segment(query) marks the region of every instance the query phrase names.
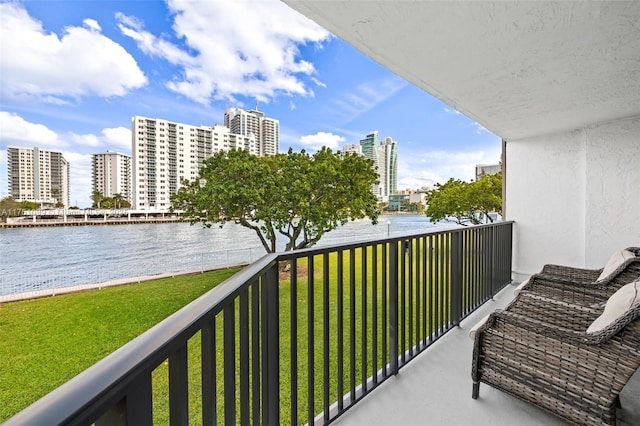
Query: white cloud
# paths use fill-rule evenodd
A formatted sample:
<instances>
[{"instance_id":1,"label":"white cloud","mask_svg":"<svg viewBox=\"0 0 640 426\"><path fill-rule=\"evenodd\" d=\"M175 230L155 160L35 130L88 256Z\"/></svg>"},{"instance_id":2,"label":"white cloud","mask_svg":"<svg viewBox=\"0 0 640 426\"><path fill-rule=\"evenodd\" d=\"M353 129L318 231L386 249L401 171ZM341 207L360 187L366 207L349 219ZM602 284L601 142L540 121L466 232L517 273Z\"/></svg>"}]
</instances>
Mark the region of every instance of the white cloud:
<instances>
[{"instance_id":1,"label":"white cloud","mask_svg":"<svg viewBox=\"0 0 640 426\"><path fill-rule=\"evenodd\" d=\"M315 150L319 150L323 147L328 147L335 151L335 150L340 148L343 142L345 142L345 138L341 136L330 133L322 132L318 132L318 133L311 135L302 136L300 139L300 143L303 147Z\"/></svg>"},{"instance_id":2,"label":"white cloud","mask_svg":"<svg viewBox=\"0 0 640 426\"><path fill-rule=\"evenodd\" d=\"M447 107L443 109L445 113L449 114L453 114L458 116L462 116L468 119L471 126L475 128L474 133L478 135L481 135L486 133L490 133L486 128L477 122L472 120L467 117L462 113L455 109Z\"/></svg>"},{"instance_id":3,"label":"white cloud","mask_svg":"<svg viewBox=\"0 0 640 426\"><path fill-rule=\"evenodd\" d=\"M66 143L60 140L57 134L42 124L32 123L25 120L17 114L2 111L0 114L0 140L3 146L13 145L21 147L32 147L36 146L49 147L67 147Z\"/></svg>"},{"instance_id":4,"label":"white cloud","mask_svg":"<svg viewBox=\"0 0 640 426\"><path fill-rule=\"evenodd\" d=\"M114 146L118 148L125 154L131 155L131 128L120 127L114 128L107 128L102 130L103 138L103 142L106 147Z\"/></svg>"},{"instance_id":5,"label":"white cloud","mask_svg":"<svg viewBox=\"0 0 640 426\"><path fill-rule=\"evenodd\" d=\"M63 155L69 163L70 173L69 171L70 189L70 195L69 199L70 205L78 205L82 207L91 207L91 202L90 197L92 190L92 159L90 154L86 154L75 152L63 152Z\"/></svg>"},{"instance_id":6,"label":"white cloud","mask_svg":"<svg viewBox=\"0 0 640 426\"><path fill-rule=\"evenodd\" d=\"M0 3L0 39L2 39L2 58L0 72L2 76L2 97L10 99L23 98L34 98L42 102L58 104L67 103L69 99L87 95L96 95L104 97L121 96L134 89L144 86L147 80L134 59L123 47L101 34L101 28L96 20L86 19L83 27L73 26L66 27L61 36L45 31L40 22L30 17L25 9L17 2Z\"/></svg>"},{"instance_id":7,"label":"white cloud","mask_svg":"<svg viewBox=\"0 0 640 426\"><path fill-rule=\"evenodd\" d=\"M479 135L486 133L490 133L489 132L485 127L478 123L474 121L472 125L475 127L475 133Z\"/></svg>"},{"instance_id":8,"label":"white cloud","mask_svg":"<svg viewBox=\"0 0 640 426\"><path fill-rule=\"evenodd\" d=\"M345 93L339 98L334 101L336 106L335 111L342 123L347 123L371 110L379 104L394 96L398 92L404 88L409 84L404 80L396 76L392 76L365 82L360 84L352 91Z\"/></svg>"},{"instance_id":9,"label":"white cloud","mask_svg":"<svg viewBox=\"0 0 640 426\"><path fill-rule=\"evenodd\" d=\"M85 19L83 22L83 23L87 28L97 32L101 32L102 29L97 21L93 19Z\"/></svg>"},{"instance_id":10,"label":"white cloud","mask_svg":"<svg viewBox=\"0 0 640 426\"><path fill-rule=\"evenodd\" d=\"M117 147L124 153L130 155L131 145L131 130L123 127L118 127L116 128L106 128L102 130L100 135L90 134L81 134L69 133L69 136L72 140L74 146L94 147L103 149Z\"/></svg>"},{"instance_id":11,"label":"white cloud","mask_svg":"<svg viewBox=\"0 0 640 426\"><path fill-rule=\"evenodd\" d=\"M82 147L92 147L96 148L101 146L100 140L97 135L89 134L78 134L70 132L68 136L73 142L73 146Z\"/></svg>"},{"instance_id":12,"label":"white cloud","mask_svg":"<svg viewBox=\"0 0 640 426\"><path fill-rule=\"evenodd\" d=\"M320 43L332 37L327 31L279 1L223 1L197 2L185 0L169 0L168 9L175 14L173 29L177 38L184 42L187 50L181 49L166 36L157 36L145 30L141 22L134 17L116 15L122 33L136 41L140 49L149 56L162 58L182 69L166 84L169 89L199 103L208 104L211 99L234 101L237 95L251 96L264 103L281 94L308 96L313 96L313 91L307 87L300 77L315 74L314 65L300 58L298 44Z\"/></svg>"},{"instance_id":13,"label":"white cloud","mask_svg":"<svg viewBox=\"0 0 640 426\"><path fill-rule=\"evenodd\" d=\"M423 186L431 186L436 183L443 183L452 178L468 181L475 179L475 164L497 164L500 159L500 154L499 150L489 151L461 152L453 152L441 150L436 151L414 152L411 156L405 157L399 154L398 177L398 189L413 188L419 188Z\"/></svg>"},{"instance_id":14,"label":"white cloud","mask_svg":"<svg viewBox=\"0 0 640 426\"><path fill-rule=\"evenodd\" d=\"M314 77L311 77L311 79L316 85L320 87L326 88L329 86L323 82Z\"/></svg>"}]
</instances>

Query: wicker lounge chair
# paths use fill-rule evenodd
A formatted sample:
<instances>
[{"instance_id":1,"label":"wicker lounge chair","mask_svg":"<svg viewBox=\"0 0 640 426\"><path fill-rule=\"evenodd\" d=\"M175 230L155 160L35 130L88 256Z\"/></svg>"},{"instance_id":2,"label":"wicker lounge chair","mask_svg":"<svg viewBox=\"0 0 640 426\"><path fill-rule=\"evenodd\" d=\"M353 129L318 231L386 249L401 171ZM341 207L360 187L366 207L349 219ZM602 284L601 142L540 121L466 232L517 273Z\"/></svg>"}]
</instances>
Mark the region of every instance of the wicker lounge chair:
<instances>
[{"instance_id":1,"label":"wicker lounge chair","mask_svg":"<svg viewBox=\"0 0 640 426\"><path fill-rule=\"evenodd\" d=\"M640 277L640 247L628 247L624 251L631 253L633 257L625 260L617 267L607 271L607 266L599 269L582 269L550 264L544 266L542 270L517 288L515 293L526 292L531 292L556 299L586 306L606 302L609 297L622 286Z\"/></svg>"},{"instance_id":2,"label":"wicker lounge chair","mask_svg":"<svg viewBox=\"0 0 640 426\"><path fill-rule=\"evenodd\" d=\"M478 398L480 381L536 405L572 423L581 424L615 424L620 391L640 365L640 280L623 287L611 300L624 292L633 291L633 303L612 320L607 317L603 327L602 319L614 303L608 302L606 308L578 305L530 292L523 292L503 311L494 311L475 333L472 369L473 399Z\"/></svg>"}]
</instances>

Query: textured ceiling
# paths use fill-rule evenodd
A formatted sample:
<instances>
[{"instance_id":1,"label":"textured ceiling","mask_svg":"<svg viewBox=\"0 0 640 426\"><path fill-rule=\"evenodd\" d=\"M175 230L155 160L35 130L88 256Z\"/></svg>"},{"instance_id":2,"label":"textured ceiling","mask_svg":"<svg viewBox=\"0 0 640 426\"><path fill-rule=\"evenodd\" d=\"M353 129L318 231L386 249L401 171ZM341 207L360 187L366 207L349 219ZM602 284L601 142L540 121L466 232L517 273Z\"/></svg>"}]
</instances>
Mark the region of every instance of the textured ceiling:
<instances>
[{"instance_id":1,"label":"textured ceiling","mask_svg":"<svg viewBox=\"0 0 640 426\"><path fill-rule=\"evenodd\" d=\"M640 115L640 1L618 2L464 1L378 1L284 0L284 2L324 27L385 67L470 117L504 139L510 140L574 129L614 119Z\"/></svg>"}]
</instances>

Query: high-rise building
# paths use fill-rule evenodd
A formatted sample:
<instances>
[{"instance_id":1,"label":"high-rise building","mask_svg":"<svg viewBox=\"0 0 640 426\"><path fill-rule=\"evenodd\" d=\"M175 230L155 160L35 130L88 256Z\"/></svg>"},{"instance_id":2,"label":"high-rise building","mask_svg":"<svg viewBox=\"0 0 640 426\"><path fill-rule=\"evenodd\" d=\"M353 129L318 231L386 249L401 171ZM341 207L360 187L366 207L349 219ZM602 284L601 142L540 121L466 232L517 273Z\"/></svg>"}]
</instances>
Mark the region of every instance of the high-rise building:
<instances>
[{"instance_id":1,"label":"high-rise building","mask_svg":"<svg viewBox=\"0 0 640 426\"><path fill-rule=\"evenodd\" d=\"M392 138L387 137L380 143L377 131L373 131L360 141L363 156L372 160L379 175L379 183L372 186L372 191L378 198L378 202L387 202L390 195L394 194L397 190L397 143Z\"/></svg>"},{"instance_id":2,"label":"high-rise building","mask_svg":"<svg viewBox=\"0 0 640 426\"><path fill-rule=\"evenodd\" d=\"M379 148L381 151L381 157L383 160L383 167L385 171L384 176L384 180L381 179L381 185L383 188L383 193L387 198L391 195L397 192L397 146L397 142L390 137L386 137L381 143Z\"/></svg>"},{"instance_id":3,"label":"high-rise building","mask_svg":"<svg viewBox=\"0 0 640 426\"><path fill-rule=\"evenodd\" d=\"M178 191L183 179L191 181L195 179L204 161L216 152L232 149L244 149L255 155L258 155L256 138L252 135L246 136L232 133L228 127L219 125L198 127L186 124L138 116L134 116L132 120L132 205L135 210L167 211L171 205L170 197Z\"/></svg>"},{"instance_id":4,"label":"high-rise building","mask_svg":"<svg viewBox=\"0 0 640 426\"><path fill-rule=\"evenodd\" d=\"M32 149L8 147L8 185L9 195L16 200L34 202L43 207L53 207L57 205L69 207L69 164L60 152L41 150L36 147Z\"/></svg>"},{"instance_id":5,"label":"high-rise building","mask_svg":"<svg viewBox=\"0 0 640 426\"><path fill-rule=\"evenodd\" d=\"M118 193L124 199L131 203L132 199L131 174L131 156L116 152L107 151L106 153L92 154L92 192L98 191L105 197L112 197Z\"/></svg>"},{"instance_id":6,"label":"high-rise building","mask_svg":"<svg viewBox=\"0 0 640 426\"><path fill-rule=\"evenodd\" d=\"M348 144L343 146L343 148L339 151L343 156L346 155L350 154L363 155L362 148L362 146L358 144Z\"/></svg>"},{"instance_id":7,"label":"high-rise building","mask_svg":"<svg viewBox=\"0 0 640 426\"><path fill-rule=\"evenodd\" d=\"M229 108L224 111L224 123L229 129L230 133L242 135L249 137L253 134L258 148L258 155L263 156L270 155L274 155L279 152L279 120L273 119L265 116L263 112L259 111L257 109L248 111L237 108Z\"/></svg>"},{"instance_id":8,"label":"high-rise building","mask_svg":"<svg viewBox=\"0 0 640 426\"><path fill-rule=\"evenodd\" d=\"M476 181L482 177L486 175L491 175L499 173L502 171L502 164L477 164L475 167L475 173Z\"/></svg>"}]
</instances>

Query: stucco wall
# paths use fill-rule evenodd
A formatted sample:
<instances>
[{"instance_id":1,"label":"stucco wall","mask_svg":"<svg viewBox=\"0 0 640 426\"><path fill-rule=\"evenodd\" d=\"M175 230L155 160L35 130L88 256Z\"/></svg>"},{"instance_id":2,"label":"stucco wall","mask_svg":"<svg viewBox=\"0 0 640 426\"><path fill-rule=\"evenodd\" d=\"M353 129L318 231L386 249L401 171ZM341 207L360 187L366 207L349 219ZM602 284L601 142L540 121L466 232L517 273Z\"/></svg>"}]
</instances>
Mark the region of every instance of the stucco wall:
<instances>
[{"instance_id":1,"label":"stucco wall","mask_svg":"<svg viewBox=\"0 0 640 426\"><path fill-rule=\"evenodd\" d=\"M515 221L514 248L514 279L518 281L537 271L546 263L556 263L580 267L597 268L604 264L614 250L629 246L640 246L640 116L608 122L572 131L506 142L507 163L506 202L507 219Z\"/></svg>"}]
</instances>

